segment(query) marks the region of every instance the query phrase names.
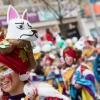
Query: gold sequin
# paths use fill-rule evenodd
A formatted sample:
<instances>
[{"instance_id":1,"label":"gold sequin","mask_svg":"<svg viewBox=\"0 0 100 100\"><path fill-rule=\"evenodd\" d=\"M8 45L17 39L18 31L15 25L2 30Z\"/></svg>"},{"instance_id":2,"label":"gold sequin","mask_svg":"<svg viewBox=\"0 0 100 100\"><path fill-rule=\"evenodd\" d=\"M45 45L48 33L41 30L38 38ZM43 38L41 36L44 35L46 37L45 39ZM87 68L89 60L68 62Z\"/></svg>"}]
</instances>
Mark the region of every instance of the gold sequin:
<instances>
[{"instance_id":1,"label":"gold sequin","mask_svg":"<svg viewBox=\"0 0 100 100\"><path fill-rule=\"evenodd\" d=\"M24 50L20 50L19 57L20 58L21 58L23 62L29 61L28 60L28 58L26 52Z\"/></svg>"}]
</instances>

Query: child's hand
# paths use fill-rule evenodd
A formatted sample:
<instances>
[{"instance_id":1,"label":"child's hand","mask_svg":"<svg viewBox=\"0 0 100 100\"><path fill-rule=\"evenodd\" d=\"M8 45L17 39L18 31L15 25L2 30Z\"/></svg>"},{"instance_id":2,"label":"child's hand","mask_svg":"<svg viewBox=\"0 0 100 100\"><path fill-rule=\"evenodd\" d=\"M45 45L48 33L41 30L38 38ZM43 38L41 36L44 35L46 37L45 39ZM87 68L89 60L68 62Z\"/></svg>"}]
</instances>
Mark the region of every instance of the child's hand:
<instances>
[{"instance_id":1,"label":"child's hand","mask_svg":"<svg viewBox=\"0 0 100 100\"><path fill-rule=\"evenodd\" d=\"M79 84L77 83L73 86L77 89L80 89L82 86Z\"/></svg>"},{"instance_id":2,"label":"child's hand","mask_svg":"<svg viewBox=\"0 0 100 100\"><path fill-rule=\"evenodd\" d=\"M98 50L98 54L100 54L100 50Z\"/></svg>"}]
</instances>

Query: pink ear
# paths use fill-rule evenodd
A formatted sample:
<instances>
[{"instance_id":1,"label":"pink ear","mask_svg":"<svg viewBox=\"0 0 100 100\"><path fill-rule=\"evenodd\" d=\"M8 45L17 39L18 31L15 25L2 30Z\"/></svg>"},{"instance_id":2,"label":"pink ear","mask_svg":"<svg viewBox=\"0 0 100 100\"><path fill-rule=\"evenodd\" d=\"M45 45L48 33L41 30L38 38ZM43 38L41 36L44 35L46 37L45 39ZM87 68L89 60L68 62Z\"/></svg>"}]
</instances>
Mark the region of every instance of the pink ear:
<instances>
[{"instance_id":1,"label":"pink ear","mask_svg":"<svg viewBox=\"0 0 100 100\"><path fill-rule=\"evenodd\" d=\"M81 37L79 41L84 42L84 37Z\"/></svg>"},{"instance_id":2,"label":"pink ear","mask_svg":"<svg viewBox=\"0 0 100 100\"><path fill-rule=\"evenodd\" d=\"M7 23L12 19L19 18L19 15L13 6L9 5L8 11L7 14Z\"/></svg>"},{"instance_id":3,"label":"pink ear","mask_svg":"<svg viewBox=\"0 0 100 100\"><path fill-rule=\"evenodd\" d=\"M22 19L27 20L28 20L27 11L27 9L23 12Z\"/></svg>"}]
</instances>

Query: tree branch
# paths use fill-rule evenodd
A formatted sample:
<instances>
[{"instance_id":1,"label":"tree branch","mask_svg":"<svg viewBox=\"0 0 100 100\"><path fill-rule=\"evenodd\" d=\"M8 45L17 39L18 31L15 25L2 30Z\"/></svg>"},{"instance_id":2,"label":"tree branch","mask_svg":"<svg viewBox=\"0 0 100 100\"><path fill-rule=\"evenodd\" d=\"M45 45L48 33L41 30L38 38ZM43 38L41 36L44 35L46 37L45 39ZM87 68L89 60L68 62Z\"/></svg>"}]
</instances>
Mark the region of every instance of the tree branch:
<instances>
[{"instance_id":1,"label":"tree branch","mask_svg":"<svg viewBox=\"0 0 100 100\"><path fill-rule=\"evenodd\" d=\"M49 4L44 0L42 1L46 4L44 5L47 5L47 7L51 12L56 13L56 14L59 18L59 13ZM55 14L53 14L54 16L55 18Z\"/></svg>"},{"instance_id":2,"label":"tree branch","mask_svg":"<svg viewBox=\"0 0 100 100\"><path fill-rule=\"evenodd\" d=\"M62 17L61 10L60 0L57 0L58 4L59 13L58 11L60 17L61 15Z\"/></svg>"},{"instance_id":3,"label":"tree branch","mask_svg":"<svg viewBox=\"0 0 100 100\"><path fill-rule=\"evenodd\" d=\"M69 13L65 13L63 16L67 16L66 15L71 13L73 10L77 8L77 6L75 7L74 8L69 10L70 12ZM79 0L78 4L76 5L79 5L82 1L83 0ZM75 0L74 2L76 3ZM65 10L67 10L66 8ZM69 2L70 2L70 1L69 0Z\"/></svg>"}]
</instances>

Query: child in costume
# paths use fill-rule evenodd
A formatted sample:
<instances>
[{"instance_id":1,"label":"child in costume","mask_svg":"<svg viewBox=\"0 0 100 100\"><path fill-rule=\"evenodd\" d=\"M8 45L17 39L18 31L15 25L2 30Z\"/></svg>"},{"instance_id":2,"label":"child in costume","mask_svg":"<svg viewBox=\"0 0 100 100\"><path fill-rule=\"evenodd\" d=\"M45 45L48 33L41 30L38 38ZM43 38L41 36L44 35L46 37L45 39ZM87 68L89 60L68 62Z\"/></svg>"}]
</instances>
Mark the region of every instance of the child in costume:
<instances>
[{"instance_id":1,"label":"child in costume","mask_svg":"<svg viewBox=\"0 0 100 100\"><path fill-rule=\"evenodd\" d=\"M57 55L54 54L56 53L51 52L53 53L49 53L49 55L45 58L45 62L46 66L44 66L44 74L46 78L46 81L54 87L59 90L59 92L63 94L68 96L65 91L65 88L63 83L63 79L60 72L59 68L60 64L59 65L60 61L58 63Z\"/></svg>"},{"instance_id":2,"label":"child in costume","mask_svg":"<svg viewBox=\"0 0 100 100\"><path fill-rule=\"evenodd\" d=\"M86 63L87 65L88 63L88 65L91 69L93 72L93 60L95 60L95 49L92 44L92 42L95 40L91 37L87 38L89 39L86 39L85 43L85 47L83 51L83 57Z\"/></svg>"},{"instance_id":3,"label":"child in costume","mask_svg":"<svg viewBox=\"0 0 100 100\"><path fill-rule=\"evenodd\" d=\"M54 62L55 58L55 55L51 53L45 58L44 74L44 75L46 79L46 81L50 84L55 87L57 87L55 77L56 79L54 72L53 72L51 67L53 62Z\"/></svg>"},{"instance_id":4,"label":"child in costume","mask_svg":"<svg viewBox=\"0 0 100 100\"><path fill-rule=\"evenodd\" d=\"M9 98L3 99L8 100L69 100L69 99L61 94L51 86L46 83L39 82L33 84L28 82L29 75L27 74L26 73L28 69L30 69L29 67L35 66L35 63L29 62L33 60L35 62L33 58L32 59L33 55L34 54L30 55L30 52L32 52L27 42L28 41L33 41L37 39L37 34L35 30L33 30L31 25L27 20L27 16L26 11L23 13L22 20L19 16L16 10L11 6L9 6L7 17L8 24L8 32L6 36L6 39L3 39L0 43L0 87L2 91L8 93L7 96ZM25 88L28 86L28 89ZM31 58L32 60L29 59ZM29 86L31 85L32 87ZM43 97L42 99L40 98ZM28 42L29 44L30 42ZM23 91L24 89L24 93ZM30 66L31 65L33 66Z\"/></svg>"},{"instance_id":5,"label":"child in costume","mask_svg":"<svg viewBox=\"0 0 100 100\"><path fill-rule=\"evenodd\" d=\"M88 66L86 64L82 63L80 65L79 60L79 59L81 56L81 52L80 50L76 50L70 47L68 47L64 49L63 52L63 56L65 63L65 67L64 65L61 71L62 75L64 79L65 85L66 83L67 91L70 91L70 93L69 93L72 99L73 100L95 100L95 78L92 72Z\"/></svg>"}]
</instances>

